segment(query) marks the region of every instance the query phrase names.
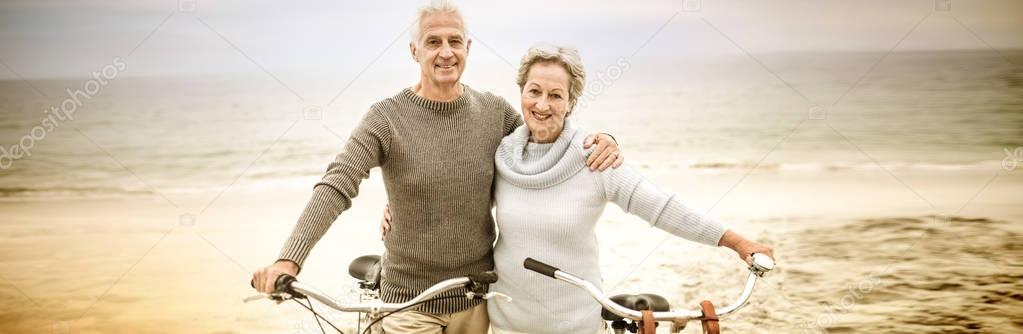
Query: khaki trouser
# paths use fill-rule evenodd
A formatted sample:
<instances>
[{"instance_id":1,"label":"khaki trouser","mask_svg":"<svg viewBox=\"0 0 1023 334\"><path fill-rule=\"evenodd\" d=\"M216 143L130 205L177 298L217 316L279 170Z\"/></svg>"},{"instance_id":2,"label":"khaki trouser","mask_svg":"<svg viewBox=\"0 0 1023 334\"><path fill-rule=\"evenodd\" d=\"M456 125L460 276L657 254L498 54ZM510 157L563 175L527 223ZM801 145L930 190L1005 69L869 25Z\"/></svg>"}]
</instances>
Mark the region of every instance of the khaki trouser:
<instances>
[{"instance_id":1,"label":"khaki trouser","mask_svg":"<svg viewBox=\"0 0 1023 334\"><path fill-rule=\"evenodd\" d=\"M519 332L508 330L500 329L492 326L490 334L530 334L528 333ZM600 329L598 330L597 334L605 334L612 333L610 329L604 321L601 321Z\"/></svg>"},{"instance_id":2,"label":"khaki trouser","mask_svg":"<svg viewBox=\"0 0 1023 334\"><path fill-rule=\"evenodd\" d=\"M486 303L482 303L474 307L460 312L448 314L437 314L415 311L404 311L388 316L381 321L384 333L389 334L483 334L488 332L489 326L489 320Z\"/></svg>"}]
</instances>

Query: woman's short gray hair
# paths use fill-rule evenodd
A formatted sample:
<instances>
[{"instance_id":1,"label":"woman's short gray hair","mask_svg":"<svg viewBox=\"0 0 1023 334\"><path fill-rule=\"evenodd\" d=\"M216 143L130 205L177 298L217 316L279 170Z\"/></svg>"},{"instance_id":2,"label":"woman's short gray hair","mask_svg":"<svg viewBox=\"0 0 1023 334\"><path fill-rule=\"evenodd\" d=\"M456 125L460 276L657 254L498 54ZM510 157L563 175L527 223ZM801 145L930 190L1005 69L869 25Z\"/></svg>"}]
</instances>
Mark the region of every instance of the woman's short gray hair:
<instances>
[{"instance_id":1,"label":"woman's short gray hair","mask_svg":"<svg viewBox=\"0 0 1023 334\"><path fill-rule=\"evenodd\" d=\"M422 19L428 15L439 13L445 13L457 16L462 23L463 35L466 35L465 21L458 7L454 3L449 0L432 0L430 4L422 6L418 11L416 15L416 20L410 29L410 44L417 44L422 35L421 27Z\"/></svg>"},{"instance_id":2,"label":"woman's short gray hair","mask_svg":"<svg viewBox=\"0 0 1023 334\"><path fill-rule=\"evenodd\" d=\"M522 57L518 74L516 79L521 91L525 86L529 72L532 66L539 62L548 62L562 65L570 76L569 81L569 95L570 111L576 104L578 100L582 95L585 86L586 74L578 50L572 47L558 46L547 44L537 44L529 48L526 54Z\"/></svg>"}]
</instances>

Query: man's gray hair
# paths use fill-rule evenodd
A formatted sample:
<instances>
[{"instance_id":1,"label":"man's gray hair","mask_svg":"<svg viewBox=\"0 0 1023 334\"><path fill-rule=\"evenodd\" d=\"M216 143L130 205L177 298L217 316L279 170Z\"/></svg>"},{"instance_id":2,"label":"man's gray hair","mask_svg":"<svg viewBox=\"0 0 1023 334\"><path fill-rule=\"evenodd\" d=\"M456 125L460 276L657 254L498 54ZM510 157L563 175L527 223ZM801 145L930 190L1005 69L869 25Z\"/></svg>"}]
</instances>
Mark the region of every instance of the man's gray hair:
<instances>
[{"instance_id":1,"label":"man's gray hair","mask_svg":"<svg viewBox=\"0 0 1023 334\"><path fill-rule=\"evenodd\" d=\"M578 100L582 95L585 86L586 74L578 50L572 47L549 45L551 44L537 44L529 48L526 54L522 57L516 81L521 91L526 83L529 71L533 65L539 62L547 62L559 64L563 66L569 75L569 95L570 111L576 104Z\"/></svg>"},{"instance_id":2,"label":"man's gray hair","mask_svg":"<svg viewBox=\"0 0 1023 334\"><path fill-rule=\"evenodd\" d=\"M422 33L421 28L421 20L428 15L440 13L447 13L457 16L462 23L462 30L463 35L466 35L466 26L465 21L458 7L452 2L448 0L432 0L429 4L421 7L418 11L416 16L416 20L412 26L410 32L410 43L414 44L418 43Z\"/></svg>"}]
</instances>

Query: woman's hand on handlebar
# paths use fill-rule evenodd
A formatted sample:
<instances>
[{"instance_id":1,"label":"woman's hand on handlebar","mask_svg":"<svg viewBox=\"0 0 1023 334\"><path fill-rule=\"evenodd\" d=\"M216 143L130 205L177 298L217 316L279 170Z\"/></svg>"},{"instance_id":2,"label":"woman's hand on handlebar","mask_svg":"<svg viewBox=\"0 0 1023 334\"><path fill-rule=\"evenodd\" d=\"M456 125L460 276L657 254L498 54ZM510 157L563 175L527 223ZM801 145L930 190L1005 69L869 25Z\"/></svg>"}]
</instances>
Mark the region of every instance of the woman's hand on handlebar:
<instances>
[{"instance_id":1,"label":"woman's hand on handlebar","mask_svg":"<svg viewBox=\"0 0 1023 334\"><path fill-rule=\"evenodd\" d=\"M767 255L773 260L774 258L772 248L754 241L749 240L742 236L728 229L721 238L719 242L719 246L727 247L735 251L740 258L744 261L751 264L752 262L751 255L754 253L761 253Z\"/></svg>"},{"instance_id":2,"label":"woman's hand on handlebar","mask_svg":"<svg viewBox=\"0 0 1023 334\"><path fill-rule=\"evenodd\" d=\"M270 293L275 291L275 282L280 275L285 274L296 276L299 270L299 266L295 263L289 260L282 260L277 261L273 264L265 267L253 273L252 282L254 288L261 293Z\"/></svg>"}]
</instances>

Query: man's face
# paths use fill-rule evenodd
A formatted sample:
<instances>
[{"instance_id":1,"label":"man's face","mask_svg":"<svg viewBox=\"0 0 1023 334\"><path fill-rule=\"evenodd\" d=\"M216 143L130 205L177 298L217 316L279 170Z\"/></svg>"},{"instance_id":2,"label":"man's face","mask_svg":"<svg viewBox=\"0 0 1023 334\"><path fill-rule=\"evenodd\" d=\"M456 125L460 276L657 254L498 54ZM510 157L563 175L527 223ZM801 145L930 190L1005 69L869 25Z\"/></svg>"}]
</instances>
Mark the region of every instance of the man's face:
<instances>
[{"instance_id":1,"label":"man's face","mask_svg":"<svg viewBox=\"0 0 1023 334\"><path fill-rule=\"evenodd\" d=\"M427 15L420 20L420 39L414 44L410 46L414 58L420 65L423 80L432 82L434 84L452 84L458 82L463 71L471 42L464 34L461 18L448 13L436 13Z\"/></svg>"}]
</instances>

